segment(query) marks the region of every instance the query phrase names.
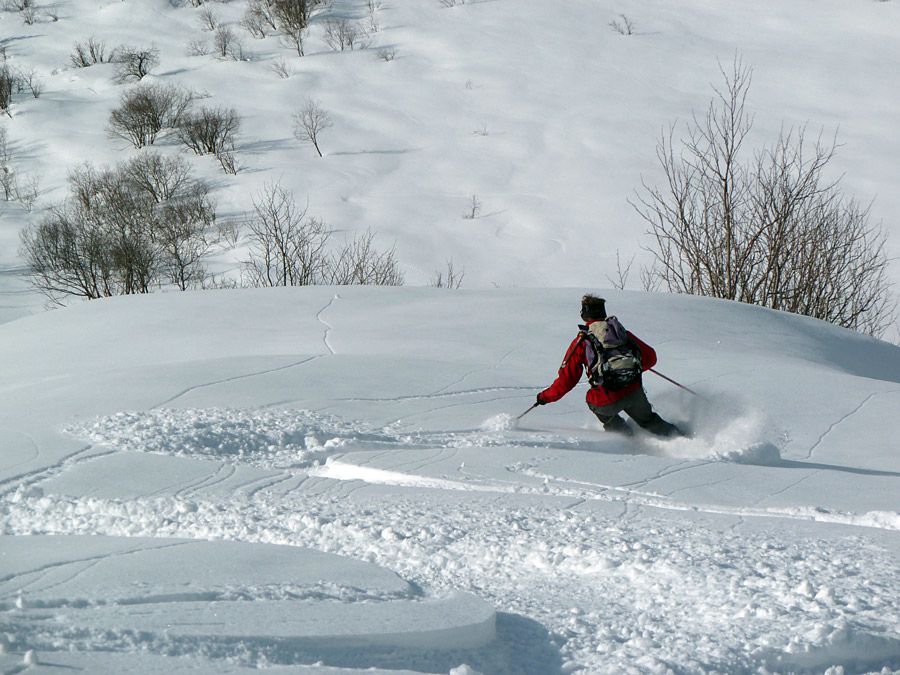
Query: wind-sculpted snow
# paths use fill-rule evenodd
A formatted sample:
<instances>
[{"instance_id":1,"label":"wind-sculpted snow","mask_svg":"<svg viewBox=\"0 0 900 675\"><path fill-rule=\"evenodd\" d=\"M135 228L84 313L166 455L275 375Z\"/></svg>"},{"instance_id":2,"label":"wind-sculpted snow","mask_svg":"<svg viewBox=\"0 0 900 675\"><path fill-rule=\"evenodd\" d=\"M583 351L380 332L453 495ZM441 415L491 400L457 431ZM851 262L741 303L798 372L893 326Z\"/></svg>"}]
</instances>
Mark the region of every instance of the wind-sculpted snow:
<instances>
[{"instance_id":1,"label":"wind-sculpted snow","mask_svg":"<svg viewBox=\"0 0 900 675\"><path fill-rule=\"evenodd\" d=\"M700 399L648 373L643 382L655 409L690 432L690 439L658 440L639 430L633 439L605 433L585 406L583 384L560 402L528 410L536 392L550 382L574 327L570 291L321 288L172 295L105 301L0 326L7 382L0 383L0 624L0 667L16 672L45 663L97 672L220 672L263 666L324 675L338 668L499 675L591 673L820 673L835 665L850 674L899 668L900 468L891 438L900 437L900 391L888 375L900 362L900 349L866 342L835 328L753 308L693 298L607 292L630 326L658 350L661 371L699 392ZM338 555L330 574L301 576L289 550ZM431 603L444 620L431 637L386 628L417 617ZM3 563L14 549L26 560L30 574ZM362 580L354 579L353 563L377 564ZM852 374L844 363L849 348L858 362ZM304 643L313 623L323 640ZM386 573L400 585L375 588ZM884 362L884 378L863 377ZM52 550L48 540L80 542ZM475 597L481 610L452 598ZM378 649L358 646L378 634ZM252 547L239 555L223 544ZM147 552L124 555L133 544Z\"/></svg>"},{"instance_id":2,"label":"wind-sculpted snow","mask_svg":"<svg viewBox=\"0 0 900 675\"><path fill-rule=\"evenodd\" d=\"M652 671L671 661L690 671L748 672L761 665L778 671L822 668L832 662L872 664L897 655L900 609L895 602L896 563L891 552L855 536L819 538L803 536L773 541L773 529L719 531L701 523L652 518L611 520L609 512L579 506L576 500L520 498L503 502L471 491L464 499L448 501L438 494L356 491L349 496L336 488L285 493L273 489L250 500L189 501L167 498L128 501L46 496L26 498L6 507L6 534L80 533L168 538L230 538L311 548L388 565L416 583L434 585L439 592L465 586L511 611L536 618L550 628L593 671L622 672L635 662ZM522 584L540 586L540 593L523 593ZM271 661L278 655L260 647Z\"/></svg>"}]
</instances>

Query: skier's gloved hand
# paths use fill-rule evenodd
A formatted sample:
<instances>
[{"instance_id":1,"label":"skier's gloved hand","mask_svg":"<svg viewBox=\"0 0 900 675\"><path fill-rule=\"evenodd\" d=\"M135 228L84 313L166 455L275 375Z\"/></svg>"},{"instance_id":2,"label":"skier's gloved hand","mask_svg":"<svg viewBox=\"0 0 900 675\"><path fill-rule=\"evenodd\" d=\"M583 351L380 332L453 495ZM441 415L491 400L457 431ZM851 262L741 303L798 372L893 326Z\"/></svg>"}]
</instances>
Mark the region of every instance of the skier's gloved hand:
<instances>
[{"instance_id":1,"label":"skier's gloved hand","mask_svg":"<svg viewBox=\"0 0 900 675\"><path fill-rule=\"evenodd\" d=\"M535 405L544 405L548 402L542 400L540 392L536 397L536 401Z\"/></svg>"}]
</instances>

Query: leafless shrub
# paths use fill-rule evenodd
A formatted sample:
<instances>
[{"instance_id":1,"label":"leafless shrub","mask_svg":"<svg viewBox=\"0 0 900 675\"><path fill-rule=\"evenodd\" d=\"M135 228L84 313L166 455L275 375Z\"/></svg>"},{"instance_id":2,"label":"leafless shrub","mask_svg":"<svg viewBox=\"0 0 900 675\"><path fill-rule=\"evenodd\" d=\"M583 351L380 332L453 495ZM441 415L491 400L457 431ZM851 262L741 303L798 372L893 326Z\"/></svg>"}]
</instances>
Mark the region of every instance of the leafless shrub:
<instances>
[{"instance_id":1,"label":"leafless shrub","mask_svg":"<svg viewBox=\"0 0 900 675\"><path fill-rule=\"evenodd\" d=\"M126 182L129 187L149 197L157 203L168 202L188 193L195 182L187 161L181 156L167 156L157 152L144 152L120 166L118 178Z\"/></svg>"},{"instance_id":2,"label":"leafless shrub","mask_svg":"<svg viewBox=\"0 0 900 675\"><path fill-rule=\"evenodd\" d=\"M243 47L240 38L227 26L221 25L215 30L213 42L214 46L214 51L217 57L225 59L239 60L243 60Z\"/></svg>"},{"instance_id":3,"label":"leafless shrub","mask_svg":"<svg viewBox=\"0 0 900 675\"><path fill-rule=\"evenodd\" d=\"M3 189L5 201L10 201L13 197L13 185L14 173L11 165L12 159L12 151L8 139L8 135L5 128L0 127L0 188Z\"/></svg>"},{"instance_id":4,"label":"leafless shrub","mask_svg":"<svg viewBox=\"0 0 900 675\"><path fill-rule=\"evenodd\" d=\"M269 69L282 79L288 79L295 73L291 65L283 59L279 59L274 61L269 65Z\"/></svg>"},{"instance_id":5,"label":"leafless shrub","mask_svg":"<svg viewBox=\"0 0 900 675\"><path fill-rule=\"evenodd\" d=\"M245 224L249 241L249 259L244 266L245 274L251 286L299 286L319 283L325 270L327 245L332 232L321 220L307 216L307 208L298 208L292 193L277 183L268 183L253 199L254 212Z\"/></svg>"},{"instance_id":6,"label":"leafless shrub","mask_svg":"<svg viewBox=\"0 0 900 675\"><path fill-rule=\"evenodd\" d=\"M270 30L274 32L278 28L273 19L271 8L267 0L251 0L246 9L241 21L241 25L255 38L265 38Z\"/></svg>"},{"instance_id":7,"label":"leafless shrub","mask_svg":"<svg viewBox=\"0 0 900 675\"><path fill-rule=\"evenodd\" d=\"M359 22L343 19L330 19L324 22L324 33L323 40L335 51L353 50L355 48L366 48L369 44L369 36L364 27Z\"/></svg>"},{"instance_id":8,"label":"leafless shrub","mask_svg":"<svg viewBox=\"0 0 900 675\"><path fill-rule=\"evenodd\" d=\"M12 69L5 65L0 66L0 112L4 112L9 116L11 116L9 109L12 103L13 92L17 85L17 78Z\"/></svg>"},{"instance_id":9,"label":"leafless shrub","mask_svg":"<svg viewBox=\"0 0 900 675\"><path fill-rule=\"evenodd\" d=\"M240 128L240 117L234 109L218 108L214 109L205 107L195 112L187 112L182 116L177 128L178 137L183 143L198 155L209 154L217 155L232 150L234 143L234 138Z\"/></svg>"},{"instance_id":10,"label":"leafless shrub","mask_svg":"<svg viewBox=\"0 0 900 675\"><path fill-rule=\"evenodd\" d=\"M239 169L233 150L227 150L217 153L216 152L216 157L225 173L231 175L236 175Z\"/></svg>"},{"instance_id":11,"label":"leafless shrub","mask_svg":"<svg viewBox=\"0 0 900 675\"><path fill-rule=\"evenodd\" d=\"M463 219L472 220L478 217L482 210L482 204L477 195L473 194L471 197L467 211L463 215Z\"/></svg>"},{"instance_id":12,"label":"leafless shrub","mask_svg":"<svg viewBox=\"0 0 900 675\"><path fill-rule=\"evenodd\" d=\"M244 277L251 286L296 286L320 284L367 284L400 285L404 282L393 249L379 252L374 245L374 235L370 232L353 239L336 251L328 252L333 233L322 220L307 215L307 207L299 208L291 192L276 183L267 185L253 198L254 211L244 226L247 232L250 258L244 265Z\"/></svg>"},{"instance_id":13,"label":"leafless shrub","mask_svg":"<svg viewBox=\"0 0 900 675\"><path fill-rule=\"evenodd\" d=\"M323 156L319 144L321 133L332 126L330 115L321 107L317 101L309 99L301 110L293 115L294 125L294 135L298 140L312 144L321 158Z\"/></svg>"},{"instance_id":14,"label":"leafless shrub","mask_svg":"<svg viewBox=\"0 0 900 675\"><path fill-rule=\"evenodd\" d=\"M203 56L207 55L211 52L211 48L207 40L194 40L188 43L186 50L186 54L189 56Z\"/></svg>"},{"instance_id":15,"label":"leafless shrub","mask_svg":"<svg viewBox=\"0 0 900 675\"><path fill-rule=\"evenodd\" d=\"M116 168L99 170L88 164L76 168L69 176L70 195L67 202L54 208L40 223L23 231L21 253L29 268L32 283L52 301L62 304L67 297L96 298L122 294L145 293L165 285L172 285L183 290L201 286L207 275L203 261L214 242L207 234L215 220L214 209L205 184L191 179L182 160L143 157ZM168 169L176 174L171 180L164 175Z\"/></svg>"},{"instance_id":16,"label":"leafless shrub","mask_svg":"<svg viewBox=\"0 0 900 675\"><path fill-rule=\"evenodd\" d=\"M377 250L374 246L374 234L370 231L356 237L347 243L335 254L329 258L325 274L326 283L336 285L373 285L396 286L403 285L404 278L397 261L394 248L382 251Z\"/></svg>"},{"instance_id":17,"label":"leafless shrub","mask_svg":"<svg viewBox=\"0 0 900 675\"><path fill-rule=\"evenodd\" d=\"M622 35L633 35L636 27L634 21L624 14L621 14L619 18L612 21L608 24L612 30Z\"/></svg>"},{"instance_id":18,"label":"leafless shrub","mask_svg":"<svg viewBox=\"0 0 900 675\"><path fill-rule=\"evenodd\" d=\"M20 14L23 20L26 25L32 25L36 22L37 18L37 6L31 5L21 10Z\"/></svg>"},{"instance_id":19,"label":"leafless shrub","mask_svg":"<svg viewBox=\"0 0 900 675\"><path fill-rule=\"evenodd\" d=\"M382 48L377 53L378 58L386 62L394 61L396 57L396 48Z\"/></svg>"},{"instance_id":20,"label":"leafless shrub","mask_svg":"<svg viewBox=\"0 0 900 675\"><path fill-rule=\"evenodd\" d=\"M439 0L441 6L448 8L453 7L464 4L465 0Z\"/></svg>"},{"instance_id":21,"label":"leafless shrub","mask_svg":"<svg viewBox=\"0 0 900 675\"><path fill-rule=\"evenodd\" d=\"M116 57L117 68L114 80L119 83L136 82L144 78L154 68L159 64L159 51L155 47L147 48L137 48L126 46L117 48Z\"/></svg>"},{"instance_id":22,"label":"leafless shrub","mask_svg":"<svg viewBox=\"0 0 900 675\"><path fill-rule=\"evenodd\" d=\"M743 146L753 123L745 107L752 71L736 58L730 71L722 70L724 82L703 116L695 116L676 154L673 128L658 142L657 155L666 178L663 187L645 186L634 206L649 225L656 265L648 275L672 291L730 299L811 316L879 336L893 320L894 310L887 273L886 235L882 228L869 223L869 210L841 193L837 181L826 179L825 170L835 153L836 142L808 141L805 128L783 131L774 144L757 150L746 160Z\"/></svg>"},{"instance_id":23,"label":"leafless shrub","mask_svg":"<svg viewBox=\"0 0 900 675\"><path fill-rule=\"evenodd\" d=\"M126 140L137 148L152 145L163 130L177 128L193 100L193 94L175 85L167 85L151 83L139 85L123 93L119 106L111 112L108 125L110 135Z\"/></svg>"},{"instance_id":24,"label":"leafless shrub","mask_svg":"<svg viewBox=\"0 0 900 675\"><path fill-rule=\"evenodd\" d=\"M635 259L634 255L630 258L628 262L623 264L618 248L616 251L616 273L615 277L606 274L607 279L614 289L624 290L631 272Z\"/></svg>"},{"instance_id":25,"label":"leafless shrub","mask_svg":"<svg viewBox=\"0 0 900 675\"><path fill-rule=\"evenodd\" d=\"M22 208L29 212L33 210L42 193L41 186L41 177L37 174L22 174L12 173L10 187L13 200L19 203Z\"/></svg>"},{"instance_id":26,"label":"leafless shrub","mask_svg":"<svg viewBox=\"0 0 900 675\"><path fill-rule=\"evenodd\" d=\"M41 82L37 77L35 69L32 68L27 70L21 68L17 72L17 81L20 88L28 90L35 99L39 99L43 91L43 86Z\"/></svg>"},{"instance_id":27,"label":"leafless shrub","mask_svg":"<svg viewBox=\"0 0 900 675\"><path fill-rule=\"evenodd\" d=\"M457 270L451 258L446 261L446 272L437 271L432 278L430 285L436 288L442 288L457 289L461 287L463 279L465 275L464 270Z\"/></svg>"},{"instance_id":28,"label":"leafless shrub","mask_svg":"<svg viewBox=\"0 0 900 675\"><path fill-rule=\"evenodd\" d=\"M200 13L200 21L203 29L209 31L213 31L219 26L219 20L217 14L208 6L204 6Z\"/></svg>"},{"instance_id":29,"label":"leafless shrub","mask_svg":"<svg viewBox=\"0 0 900 675\"><path fill-rule=\"evenodd\" d=\"M108 51L105 43L94 37L90 37L86 43L76 43L70 56L71 63L76 67L88 67L92 65L114 61L116 57L116 50L112 50Z\"/></svg>"},{"instance_id":30,"label":"leafless shrub","mask_svg":"<svg viewBox=\"0 0 900 675\"><path fill-rule=\"evenodd\" d=\"M312 8L317 4L308 0L273 0L272 7L275 18L284 40L292 46L299 56L304 56L304 43L309 23Z\"/></svg>"}]
</instances>

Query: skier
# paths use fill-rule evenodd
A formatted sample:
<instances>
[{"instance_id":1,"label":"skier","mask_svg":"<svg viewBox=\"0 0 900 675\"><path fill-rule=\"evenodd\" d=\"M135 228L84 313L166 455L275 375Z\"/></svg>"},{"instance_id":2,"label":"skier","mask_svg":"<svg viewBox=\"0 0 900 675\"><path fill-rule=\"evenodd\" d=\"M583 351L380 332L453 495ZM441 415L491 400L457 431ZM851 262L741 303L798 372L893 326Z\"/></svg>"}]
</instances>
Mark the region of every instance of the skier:
<instances>
[{"instance_id":1,"label":"skier","mask_svg":"<svg viewBox=\"0 0 900 675\"><path fill-rule=\"evenodd\" d=\"M588 370L591 386L586 395L587 405L600 421L606 430L631 436L635 432L619 414L623 411L645 430L662 437L684 436L681 430L655 413L642 387L641 373L653 367L657 361L655 350L623 328L615 317L607 317L605 299L592 295L584 295L581 302L581 318L586 324L579 326L579 332L568 348L556 379L550 386L537 395L536 404L543 405L557 401L573 389L580 379L583 370ZM592 334L591 325L599 322L603 330L620 331L621 340L603 343ZM607 361L612 363L615 357L624 365L606 365ZM604 348L604 344L617 344L617 347Z\"/></svg>"}]
</instances>

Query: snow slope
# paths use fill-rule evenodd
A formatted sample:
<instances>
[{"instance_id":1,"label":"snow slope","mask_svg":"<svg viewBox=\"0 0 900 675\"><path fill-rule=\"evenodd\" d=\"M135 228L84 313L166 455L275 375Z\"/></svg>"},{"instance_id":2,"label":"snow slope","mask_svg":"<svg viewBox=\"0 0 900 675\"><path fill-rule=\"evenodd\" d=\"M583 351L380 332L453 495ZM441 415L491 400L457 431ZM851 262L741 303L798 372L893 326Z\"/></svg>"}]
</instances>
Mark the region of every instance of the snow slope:
<instances>
[{"instance_id":1,"label":"snow slope","mask_svg":"<svg viewBox=\"0 0 900 675\"><path fill-rule=\"evenodd\" d=\"M661 130L705 107L719 78L718 61L728 63L737 52L755 71L749 103L757 127L753 142L770 141L783 126L810 124L810 134L839 132L840 149L832 167L850 194L872 205L872 219L896 230L900 95L896 65L900 60L900 3L869 0L767 0L741 4L690 0L674 3L657 0L473 1L447 8L438 0L378 0L372 16L364 0L334 0L314 17L303 59L273 36L257 41L238 25L247 0L204 5L243 39L246 60L237 62L187 54L188 43L213 39L201 26L201 8L166 0L62 0L41 5L36 24L27 27L15 12L0 12L0 36L11 67L34 71L44 90L39 99L17 94L10 117L0 120L10 139L13 168L23 177L41 175L42 200L30 215L12 203L0 202L0 320L24 316L41 306L19 276L18 231L66 195L66 174L85 159L99 165L121 162L138 152L106 134L107 119L126 87L113 82L114 65L73 68L69 58L75 44L93 36L107 45L157 46L161 59L148 81L178 84L208 96L197 105L234 107L244 120L235 151L241 170L235 177L223 174L214 159L190 155L170 136L154 146L163 153L184 153L199 174L211 180L222 220L238 218L250 208L252 194L267 181L279 180L338 232L375 231L379 246L395 245L409 285L424 285L452 259L467 286L606 286L616 275L616 251L624 261L639 256L628 286L638 289L646 227L627 202L644 178L651 184L660 180L654 149ZM323 158L293 138L291 116L309 97L319 101L335 122L322 136ZM338 16L377 25L368 49L335 53L324 42L324 21ZM608 27L623 12L635 23L636 33L624 37ZM243 249L223 252L215 269L236 271ZM293 75L279 79L270 67L282 60ZM464 219L475 195L481 207L475 219ZM900 237L888 243L892 258L900 252ZM393 50L394 60L378 58L382 50ZM900 267L893 263L891 277L900 282Z\"/></svg>"},{"instance_id":2,"label":"snow slope","mask_svg":"<svg viewBox=\"0 0 900 675\"><path fill-rule=\"evenodd\" d=\"M583 405L583 384L562 401L515 419L551 379L575 328L579 290L460 290L308 287L297 289L171 293L93 302L0 325L4 377L0 387L0 614L7 672L38 662L105 672L233 672L263 666L321 673L382 669L443 673L800 672L889 672L900 669L900 463L893 440L900 432L900 349L817 321L730 303L687 297L608 291L609 308L660 353L659 370L703 394L697 399L649 374L644 384L659 413L694 430L692 441L625 440L605 434Z\"/></svg>"}]
</instances>

